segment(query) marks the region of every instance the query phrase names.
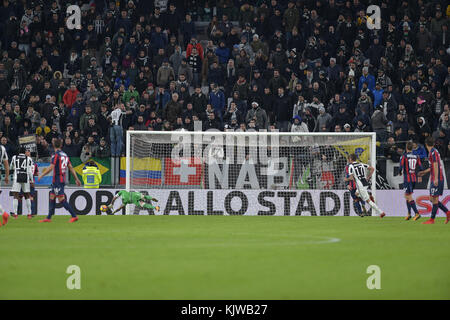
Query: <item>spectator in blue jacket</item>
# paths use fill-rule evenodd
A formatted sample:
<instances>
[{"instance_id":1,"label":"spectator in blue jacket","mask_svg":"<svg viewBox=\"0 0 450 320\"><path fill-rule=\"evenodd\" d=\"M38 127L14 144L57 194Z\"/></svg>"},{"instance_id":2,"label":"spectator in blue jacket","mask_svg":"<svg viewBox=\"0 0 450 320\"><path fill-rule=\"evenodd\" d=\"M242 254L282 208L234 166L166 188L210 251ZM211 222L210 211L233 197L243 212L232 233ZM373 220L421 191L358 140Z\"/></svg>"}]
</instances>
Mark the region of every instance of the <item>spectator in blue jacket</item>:
<instances>
[{"instance_id":1,"label":"spectator in blue jacket","mask_svg":"<svg viewBox=\"0 0 450 320\"><path fill-rule=\"evenodd\" d=\"M369 69L366 65L366 67L363 67L361 76L358 83L358 90L361 91L363 83L366 82L368 83L368 88L371 92L372 91L375 89L375 78L373 75L369 74Z\"/></svg>"},{"instance_id":2,"label":"spectator in blue jacket","mask_svg":"<svg viewBox=\"0 0 450 320\"><path fill-rule=\"evenodd\" d=\"M124 50L124 56L128 54L134 59L136 59L138 54L138 50L139 48L136 42L136 40L134 36L131 36L128 43L125 45Z\"/></svg>"},{"instance_id":3,"label":"spectator in blue jacket","mask_svg":"<svg viewBox=\"0 0 450 320\"><path fill-rule=\"evenodd\" d=\"M226 47L226 45L225 41L221 40L218 47L215 52L219 60L220 65L225 66L228 62L230 55L230 51L228 47Z\"/></svg>"},{"instance_id":4,"label":"spectator in blue jacket","mask_svg":"<svg viewBox=\"0 0 450 320\"><path fill-rule=\"evenodd\" d=\"M155 99L156 111L158 115L162 115L162 113L167 103L170 101L171 97L170 93L167 91L166 91L164 87L160 86L159 88L158 86L158 91L156 94Z\"/></svg>"},{"instance_id":5,"label":"spectator in blue jacket","mask_svg":"<svg viewBox=\"0 0 450 320\"><path fill-rule=\"evenodd\" d=\"M413 142L413 153L414 155L418 155L420 158L422 160L427 157L427 153L424 147L416 142Z\"/></svg>"},{"instance_id":6,"label":"spectator in blue jacket","mask_svg":"<svg viewBox=\"0 0 450 320\"><path fill-rule=\"evenodd\" d=\"M224 84L224 75L222 67L219 65L217 61L214 61L210 67L209 66L208 79L208 84L214 83L218 85L219 86L223 86Z\"/></svg>"},{"instance_id":7,"label":"spectator in blue jacket","mask_svg":"<svg viewBox=\"0 0 450 320\"><path fill-rule=\"evenodd\" d=\"M382 88L380 83L378 81L375 86L375 88L372 92L374 99L374 108L375 108L380 104L383 99L383 94L384 90Z\"/></svg>"},{"instance_id":8,"label":"spectator in blue jacket","mask_svg":"<svg viewBox=\"0 0 450 320\"><path fill-rule=\"evenodd\" d=\"M151 36L151 40L153 55L157 55L159 49L163 49L167 46L168 42L167 36L163 33L161 31L161 27L157 25L155 28L155 32L153 32Z\"/></svg>"},{"instance_id":9,"label":"spectator in blue jacket","mask_svg":"<svg viewBox=\"0 0 450 320\"><path fill-rule=\"evenodd\" d=\"M126 34L130 34L132 30L132 24L129 18L128 17L128 13L126 10L122 10L121 12L121 16L117 19L115 27L116 31L117 30L122 27L123 28L125 29Z\"/></svg>"},{"instance_id":10,"label":"spectator in blue jacket","mask_svg":"<svg viewBox=\"0 0 450 320\"><path fill-rule=\"evenodd\" d=\"M223 92L221 91L216 83L212 83L211 86L213 90L209 93L209 102L212 106L216 114L216 115L220 120L221 124L223 124L223 116L225 109L226 104L225 100L225 96Z\"/></svg>"},{"instance_id":11,"label":"spectator in blue jacket","mask_svg":"<svg viewBox=\"0 0 450 320\"><path fill-rule=\"evenodd\" d=\"M80 118L80 111L76 108L72 108L68 117L67 118L68 123L67 125L68 127L68 124L73 124L73 127L75 130L79 130Z\"/></svg>"},{"instance_id":12,"label":"spectator in blue jacket","mask_svg":"<svg viewBox=\"0 0 450 320\"><path fill-rule=\"evenodd\" d=\"M64 61L63 57L59 54L59 49L55 47L53 50L52 54L49 56L48 61L49 65L50 65L54 72L59 71L63 72L64 70Z\"/></svg>"},{"instance_id":13,"label":"spectator in blue jacket","mask_svg":"<svg viewBox=\"0 0 450 320\"><path fill-rule=\"evenodd\" d=\"M116 78L115 81L114 89L118 89L121 85L124 85L125 89L126 90L127 90L130 83L130 80L125 70L122 70L119 77Z\"/></svg>"},{"instance_id":14,"label":"spectator in blue jacket","mask_svg":"<svg viewBox=\"0 0 450 320\"><path fill-rule=\"evenodd\" d=\"M196 36L196 32L195 25L193 21L190 13L187 13L185 17L185 21L182 23L181 28L183 36L184 48L187 47L188 44L190 40L193 36Z\"/></svg>"}]
</instances>

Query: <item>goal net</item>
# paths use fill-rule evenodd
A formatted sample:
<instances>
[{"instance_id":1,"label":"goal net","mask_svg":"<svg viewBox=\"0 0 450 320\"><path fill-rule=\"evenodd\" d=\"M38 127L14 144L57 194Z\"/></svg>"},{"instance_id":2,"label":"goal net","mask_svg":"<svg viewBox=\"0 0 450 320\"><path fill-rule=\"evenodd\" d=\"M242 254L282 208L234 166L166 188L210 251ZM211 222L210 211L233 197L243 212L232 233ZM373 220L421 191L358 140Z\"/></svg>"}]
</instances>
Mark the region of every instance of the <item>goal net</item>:
<instances>
[{"instance_id":1,"label":"goal net","mask_svg":"<svg viewBox=\"0 0 450 320\"><path fill-rule=\"evenodd\" d=\"M126 189L130 191L138 191L156 198L161 209L157 214L206 214L285 215L354 215L353 200L344 180L346 173L347 156L352 153L356 154L360 162L376 167L375 133L291 133L269 132L225 132L213 131L199 132L179 131L163 132L141 131L127 131L127 152ZM156 214L153 210L129 205L126 214ZM374 174L371 181L372 194L375 198L376 179Z\"/></svg>"}]
</instances>

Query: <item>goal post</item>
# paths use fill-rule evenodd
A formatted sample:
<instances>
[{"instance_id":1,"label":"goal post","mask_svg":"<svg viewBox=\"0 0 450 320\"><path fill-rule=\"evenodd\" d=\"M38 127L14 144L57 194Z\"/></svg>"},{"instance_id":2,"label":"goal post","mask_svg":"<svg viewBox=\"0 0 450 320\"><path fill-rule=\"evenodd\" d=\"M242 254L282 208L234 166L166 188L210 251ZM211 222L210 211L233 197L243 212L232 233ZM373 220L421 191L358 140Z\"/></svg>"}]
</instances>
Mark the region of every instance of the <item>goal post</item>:
<instances>
[{"instance_id":1,"label":"goal post","mask_svg":"<svg viewBox=\"0 0 450 320\"><path fill-rule=\"evenodd\" d=\"M355 153L359 161L376 168L376 133L311 133L254 131L250 132L210 131L133 131L127 131L126 146L126 190L147 193L158 199L161 210L158 214L236 214L259 215L269 214L282 215L307 214L316 215L351 215L353 206L344 179L347 154ZM126 210L126 214L153 214L152 210L142 210L129 205ZM376 170L371 178L370 189L376 199ZM340 197L340 204L331 203ZM335 210L329 209L334 206Z\"/></svg>"}]
</instances>

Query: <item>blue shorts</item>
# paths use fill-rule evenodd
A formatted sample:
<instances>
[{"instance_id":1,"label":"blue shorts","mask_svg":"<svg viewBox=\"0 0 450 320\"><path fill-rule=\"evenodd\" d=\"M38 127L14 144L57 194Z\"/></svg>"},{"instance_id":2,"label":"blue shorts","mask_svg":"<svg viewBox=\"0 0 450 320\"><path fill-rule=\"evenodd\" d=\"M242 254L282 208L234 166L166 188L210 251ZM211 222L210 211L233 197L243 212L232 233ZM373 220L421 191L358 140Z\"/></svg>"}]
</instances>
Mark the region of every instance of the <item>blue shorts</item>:
<instances>
[{"instance_id":1,"label":"blue shorts","mask_svg":"<svg viewBox=\"0 0 450 320\"><path fill-rule=\"evenodd\" d=\"M442 196L444 187L444 181L438 181L438 185L436 187L432 182L430 185L430 196Z\"/></svg>"},{"instance_id":2,"label":"blue shorts","mask_svg":"<svg viewBox=\"0 0 450 320\"><path fill-rule=\"evenodd\" d=\"M405 195L409 195L413 193L415 188L415 182L404 182L403 187L405 194Z\"/></svg>"},{"instance_id":3,"label":"blue shorts","mask_svg":"<svg viewBox=\"0 0 450 320\"><path fill-rule=\"evenodd\" d=\"M362 201L362 199L359 199L361 198L357 196L356 193L357 189L352 189L351 191L350 189L351 198L352 196L353 200L357 201L358 200Z\"/></svg>"},{"instance_id":4,"label":"blue shorts","mask_svg":"<svg viewBox=\"0 0 450 320\"><path fill-rule=\"evenodd\" d=\"M64 189L65 185L64 183L60 183L56 182L51 185L51 189L50 194L52 194L58 196L64 196L65 194Z\"/></svg>"}]
</instances>

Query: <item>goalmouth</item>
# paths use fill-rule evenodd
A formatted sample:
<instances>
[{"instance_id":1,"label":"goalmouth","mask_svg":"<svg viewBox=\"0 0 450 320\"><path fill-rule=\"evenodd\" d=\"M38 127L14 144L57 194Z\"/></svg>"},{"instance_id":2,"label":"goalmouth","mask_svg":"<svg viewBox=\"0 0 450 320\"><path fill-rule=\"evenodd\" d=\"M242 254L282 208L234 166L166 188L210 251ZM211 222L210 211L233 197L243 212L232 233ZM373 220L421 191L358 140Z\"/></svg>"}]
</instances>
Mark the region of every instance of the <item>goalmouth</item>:
<instances>
[{"instance_id":1,"label":"goalmouth","mask_svg":"<svg viewBox=\"0 0 450 320\"><path fill-rule=\"evenodd\" d=\"M376 133L308 133L255 131L249 132L194 131L127 131L126 148L126 191L137 191L150 195L159 200L160 212L156 213L129 205L126 210L127 214L134 214L247 215L354 215L353 203L344 178L348 154L355 153L359 161L376 169ZM373 197L376 198L376 170L371 178L370 187Z\"/></svg>"}]
</instances>

